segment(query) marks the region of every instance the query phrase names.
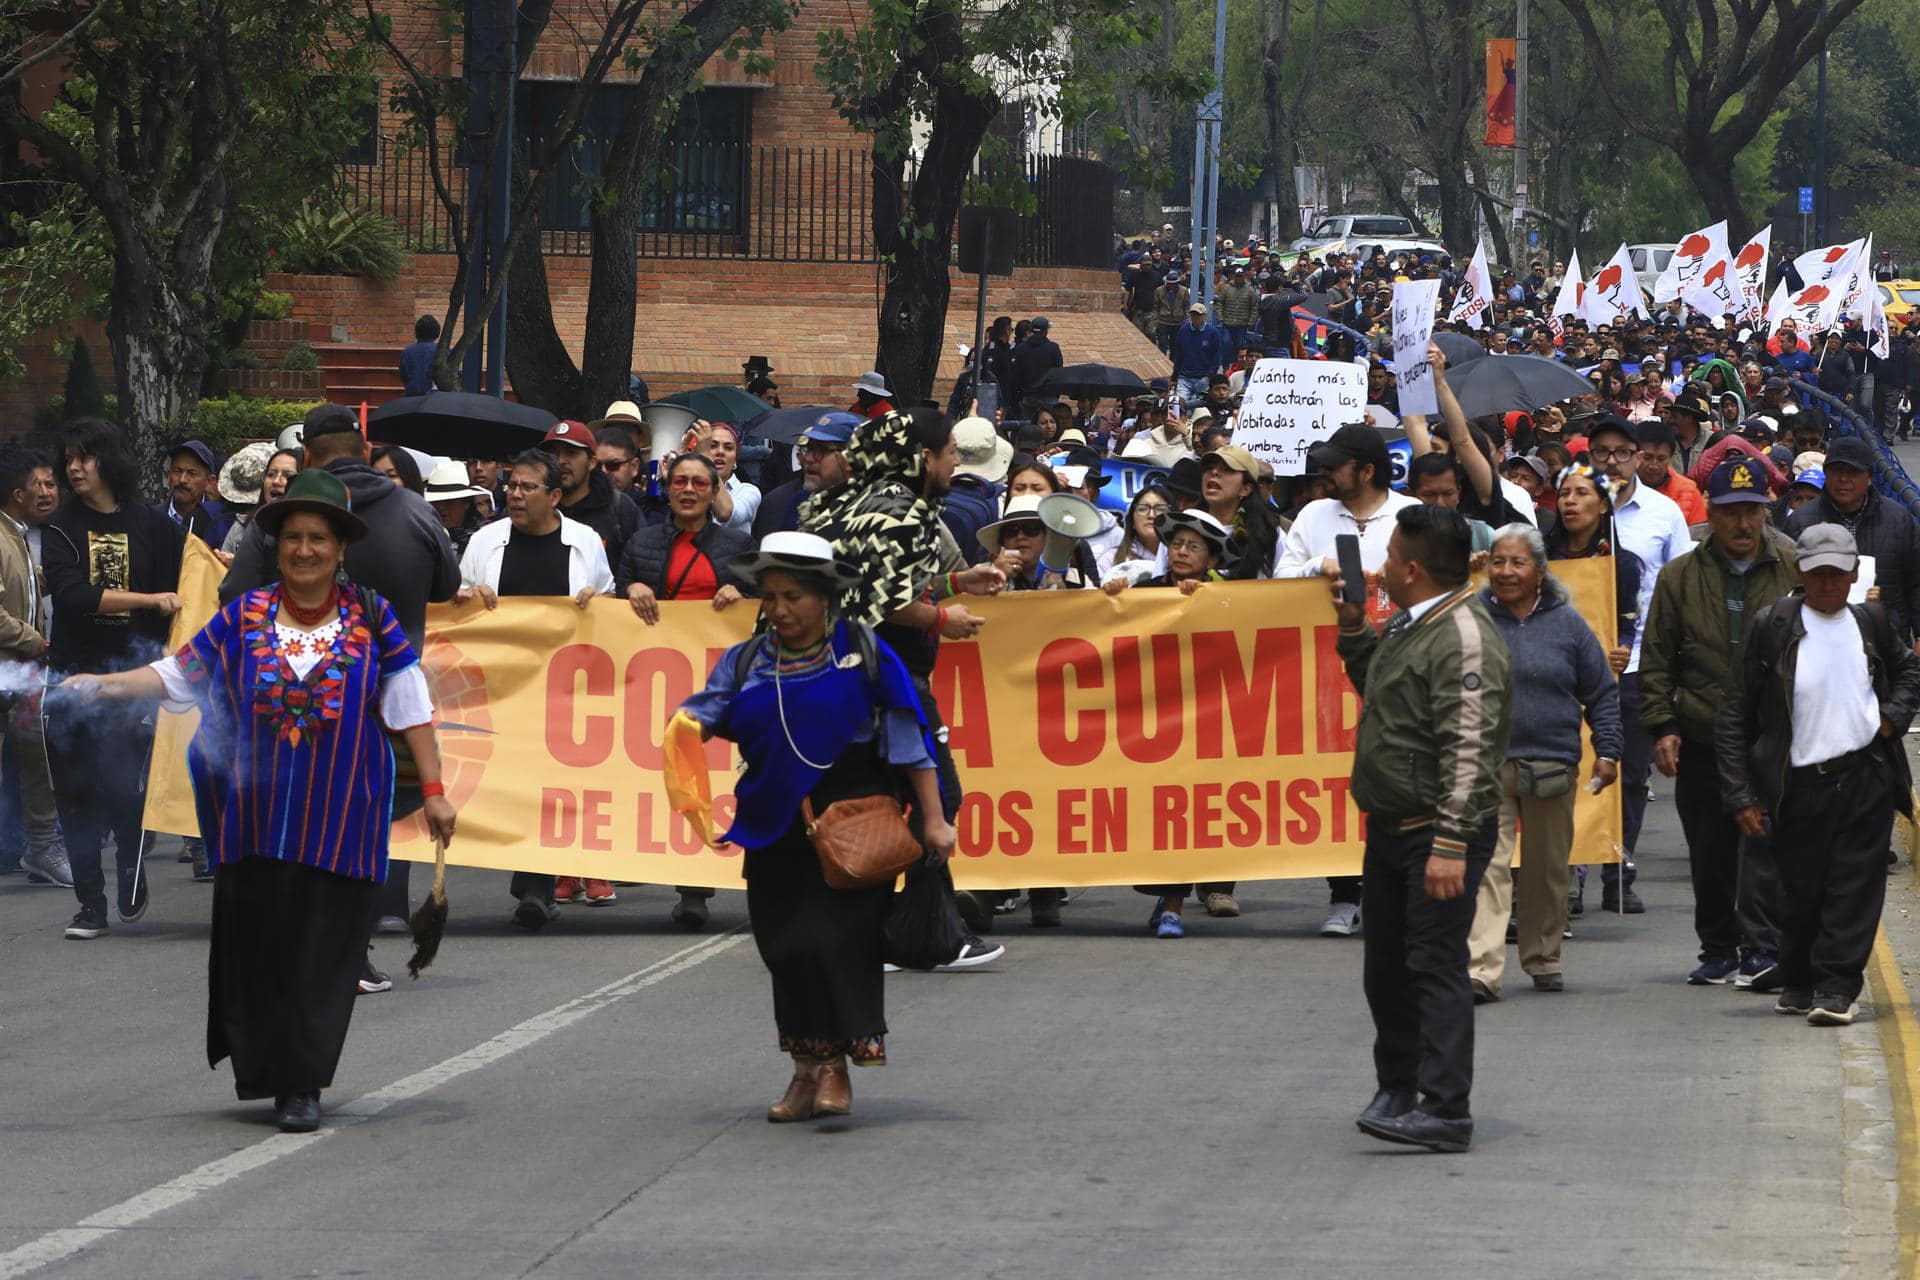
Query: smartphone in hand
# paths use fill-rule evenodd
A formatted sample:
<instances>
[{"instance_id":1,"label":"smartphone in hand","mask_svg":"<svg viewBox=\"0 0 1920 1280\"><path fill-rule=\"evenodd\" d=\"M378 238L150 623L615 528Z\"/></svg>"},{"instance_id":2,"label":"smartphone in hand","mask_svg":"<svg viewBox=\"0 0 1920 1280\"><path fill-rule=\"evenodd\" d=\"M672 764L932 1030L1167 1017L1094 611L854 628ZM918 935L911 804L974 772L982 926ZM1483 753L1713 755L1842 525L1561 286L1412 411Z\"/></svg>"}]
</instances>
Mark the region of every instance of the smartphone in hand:
<instances>
[{"instance_id":1,"label":"smartphone in hand","mask_svg":"<svg viewBox=\"0 0 1920 1280\"><path fill-rule=\"evenodd\" d=\"M1359 538L1351 534L1338 534L1335 540L1335 553L1342 580L1342 597L1345 602L1355 604L1364 604L1368 597L1365 572L1362 566Z\"/></svg>"}]
</instances>

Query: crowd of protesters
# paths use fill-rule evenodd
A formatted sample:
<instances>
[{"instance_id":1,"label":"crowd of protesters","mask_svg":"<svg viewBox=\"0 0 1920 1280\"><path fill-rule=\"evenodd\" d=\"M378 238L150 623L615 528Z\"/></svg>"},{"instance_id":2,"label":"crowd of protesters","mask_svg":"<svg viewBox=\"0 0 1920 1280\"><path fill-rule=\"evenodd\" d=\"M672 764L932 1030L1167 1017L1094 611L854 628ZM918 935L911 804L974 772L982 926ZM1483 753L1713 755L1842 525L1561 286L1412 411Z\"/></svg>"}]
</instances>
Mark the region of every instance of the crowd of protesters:
<instances>
[{"instance_id":1,"label":"crowd of protesters","mask_svg":"<svg viewBox=\"0 0 1920 1280\"><path fill-rule=\"evenodd\" d=\"M1438 278L1443 316L1461 276L1447 254L1289 255L1217 241L1206 302L1194 300L1184 246L1141 239L1117 249L1123 309L1172 364L1137 396L1052 395L1048 379L1066 360L1050 319L997 317L949 406L902 404L877 370L847 386L848 404L746 468L752 423L696 422L670 457L649 458L644 409L623 400L592 422L565 420L516 457L467 461L370 446L350 410L322 405L285 449L263 442L222 461L201 441L183 441L166 460L166 501L148 508L121 433L98 419L68 424L54 458L14 444L0 450L0 650L63 675L119 673L153 660L166 640L185 539L199 537L227 564L227 600L268 580L274 540L251 516L308 467L332 473L368 534L344 551L344 574L382 597L417 650L428 602L522 596L623 599L646 627L670 599L736 608L759 592L745 559L780 535L818 535L839 567L833 611L883 640L921 705L925 756L903 750L951 822L963 793L929 683L940 641L973 637L985 623L967 597L1039 590L1200 591L1212 583L1340 576L1336 540L1353 535L1368 579L1342 607L1342 653L1363 684L1432 611L1462 618L1445 662L1489 662L1502 724L1467 744L1484 758L1467 829L1413 839L1435 859L1465 859L1457 950L1409 948L1398 961L1486 1004L1501 999L1507 942L1538 992L1566 990L1561 944L1585 906L1585 868L1569 868L1576 790L1622 796L1622 860L1601 870L1603 910L1640 914L1636 861L1652 771L1669 777L1689 852L1699 953L1687 981L1778 993L1777 1008L1820 1024L1850 1021L1882 896L1892 816L1911 796L1900 738L1920 701L1920 525L1875 486L1875 435L1909 435L1916 327L1875 356L1858 330L1760 332L1678 306L1594 325L1549 314L1559 263L1503 272L1482 328L1448 325L1475 348L1428 346L1439 412L1401 417L1390 366L1393 285ZM117 916L138 921L149 898L138 774L100 764L151 738L152 720L130 712L79 720L8 718L0 870L72 887L80 906L65 936L91 940L109 932L103 846L115 844ZM1365 364L1369 415L1339 425L1288 475L1234 441L1240 399L1256 361L1274 355ZM1591 393L1469 417L1451 386L1461 361L1524 354L1577 368ZM1070 894L1060 887L959 894L935 866L965 927L949 968L990 962L1004 952L980 937L1024 903L1033 927L1059 927ZM516 873L511 920L529 931L618 898L611 881ZM1131 493L1061 565L1045 563L1044 499L1064 492L1093 501L1125 471ZM1618 606L1606 644L1570 605L1554 564L1592 556L1611 560ZM1233 883L1145 885L1154 937L1183 938L1188 898L1215 918L1241 914ZM1373 873L1328 880L1324 936L1362 935L1387 904ZM1409 733L1434 707L1375 695L1363 689L1377 733ZM401 863L373 907L378 931L404 932L409 900ZM711 890L681 887L671 919L702 928ZM394 813L421 807L401 770ZM195 879L212 878L204 846L188 844ZM1383 636L1378 653L1357 638L1360 617ZM368 958L359 990L390 985ZM768 368L744 369L770 392Z\"/></svg>"}]
</instances>

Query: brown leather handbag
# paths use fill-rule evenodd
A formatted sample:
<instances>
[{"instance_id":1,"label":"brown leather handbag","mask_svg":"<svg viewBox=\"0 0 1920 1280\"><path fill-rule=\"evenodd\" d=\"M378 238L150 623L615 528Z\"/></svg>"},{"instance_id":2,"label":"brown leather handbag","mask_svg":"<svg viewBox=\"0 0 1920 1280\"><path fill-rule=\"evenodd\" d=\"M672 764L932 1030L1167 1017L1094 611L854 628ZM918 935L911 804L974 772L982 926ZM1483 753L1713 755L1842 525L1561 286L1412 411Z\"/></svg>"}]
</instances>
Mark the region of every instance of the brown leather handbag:
<instances>
[{"instance_id":1,"label":"brown leather handbag","mask_svg":"<svg viewBox=\"0 0 1920 1280\"><path fill-rule=\"evenodd\" d=\"M880 794L834 801L816 816L810 798L803 801L803 815L808 835L820 859L824 878L829 887L842 890L865 889L888 885L923 856L923 848L913 834L900 803L890 795Z\"/></svg>"}]
</instances>

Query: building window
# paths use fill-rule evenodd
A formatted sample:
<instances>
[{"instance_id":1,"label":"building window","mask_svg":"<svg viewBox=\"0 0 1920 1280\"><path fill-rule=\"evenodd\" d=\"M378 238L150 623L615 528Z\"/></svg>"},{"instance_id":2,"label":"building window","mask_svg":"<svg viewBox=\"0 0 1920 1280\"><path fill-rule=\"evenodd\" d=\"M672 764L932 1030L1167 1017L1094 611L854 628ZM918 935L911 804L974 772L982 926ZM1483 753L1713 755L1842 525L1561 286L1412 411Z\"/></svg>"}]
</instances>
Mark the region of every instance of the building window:
<instances>
[{"instance_id":1,"label":"building window","mask_svg":"<svg viewBox=\"0 0 1920 1280\"><path fill-rule=\"evenodd\" d=\"M642 201L641 231L737 234L744 226L750 94L739 89L706 89L685 99ZM591 94L582 121L581 138L550 175L541 205L541 227L548 231L585 231L590 225L589 209L595 184L604 171L606 153L623 125L636 93L632 85L602 85ZM544 153L548 137L576 87L566 82L522 83L516 107L516 127L532 158Z\"/></svg>"}]
</instances>

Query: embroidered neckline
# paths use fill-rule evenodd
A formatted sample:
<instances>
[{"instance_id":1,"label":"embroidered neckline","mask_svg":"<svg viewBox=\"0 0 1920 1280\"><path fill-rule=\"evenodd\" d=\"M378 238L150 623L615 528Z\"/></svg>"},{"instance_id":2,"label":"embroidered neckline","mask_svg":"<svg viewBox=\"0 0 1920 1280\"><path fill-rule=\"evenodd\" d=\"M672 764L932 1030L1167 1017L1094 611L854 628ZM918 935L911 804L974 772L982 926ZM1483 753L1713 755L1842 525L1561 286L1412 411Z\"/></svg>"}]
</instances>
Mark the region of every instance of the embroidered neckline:
<instances>
[{"instance_id":1,"label":"embroidered neckline","mask_svg":"<svg viewBox=\"0 0 1920 1280\"><path fill-rule=\"evenodd\" d=\"M253 712L273 724L280 739L297 748L303 739L340 720L344 706L346 679L354 666L365 660L373 640L356 592L342 590L337 605L338 624L323 655L304 680L295 673L282 649L276 624L282 600L279 586L249 594L242 614L246 648L254 660Z\"/></svg>"}]
</instances>

